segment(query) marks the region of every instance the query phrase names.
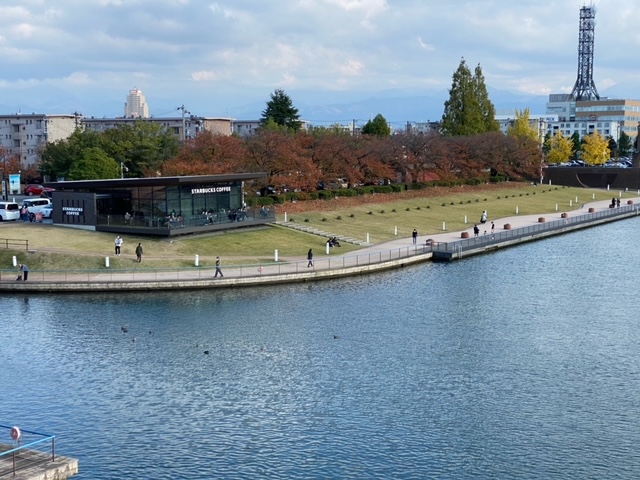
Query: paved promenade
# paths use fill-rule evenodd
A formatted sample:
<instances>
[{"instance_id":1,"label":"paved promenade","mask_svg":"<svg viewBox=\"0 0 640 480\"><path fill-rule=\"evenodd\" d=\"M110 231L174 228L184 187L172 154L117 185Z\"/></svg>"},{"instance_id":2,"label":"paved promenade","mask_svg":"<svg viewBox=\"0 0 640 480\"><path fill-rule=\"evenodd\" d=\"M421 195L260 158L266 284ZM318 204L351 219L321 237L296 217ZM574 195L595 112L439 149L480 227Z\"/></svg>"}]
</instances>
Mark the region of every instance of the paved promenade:
<instances>
[{"instance_id":1,"label":"paved promenade","mask_svg":"<svg viewBox=\"0 0 640 480\"><path fill-rule=\"evenodd\" d=\"M214 278L214 270L210 268L151 270L144 269L128 272L107 269L83 272L30 272L29 282L16 282L14 273L0 280L0 291L29 292L145 291L159 290L227 288L312 281L374 272L389 269L394 269L430 260L439 253L451 252L453 247L460 253L458 257L480 253L549 236L637 215L640 201L640 197L624 200L619 209L610 209L609 200L591 202L574 209L534 215L518 215L497 219L488 218L486 224L478 224L480 231L478 238L474 237L473 222L463 231L451 231L419 236L415 245L411 237L405 237L369 246L349 254L328 256L322 251L317 250L312 267L307 260L287 261L258 265L231 266L223 267L224 277ZM463 232L468 234L469 240L462 240ZM491 221L495 224L494 236L491 231ZM455 258L449 254L449 260Z\"/></svg>"}]
</instances>

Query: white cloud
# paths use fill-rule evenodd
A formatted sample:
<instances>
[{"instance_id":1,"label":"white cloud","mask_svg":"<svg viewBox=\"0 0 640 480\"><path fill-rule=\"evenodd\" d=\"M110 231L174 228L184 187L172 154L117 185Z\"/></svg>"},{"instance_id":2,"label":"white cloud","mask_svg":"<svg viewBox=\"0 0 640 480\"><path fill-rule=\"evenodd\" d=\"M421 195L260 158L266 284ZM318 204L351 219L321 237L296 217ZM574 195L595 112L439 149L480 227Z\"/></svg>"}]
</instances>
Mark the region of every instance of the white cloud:
<instances>
[{"instance_id":1,"label":"white cloud","mask_svg":"<svg viewBox=\"0 0 640 480\"><path fill-rule=\"evenodd\" d=\"M211 71L200 71L196 72L192 72L191 77L194 81L199 82L209 82L214 81L218 78L215 72Z\"/></svg>"},{"instance_id":2,"label":"white cloud","mask_svg":"<svg viewBox=\"0 0 640 480\"><path fill-rule=\"evenodd\" d=\"M0 55L4 63L0 81L4 94L11 85L44 85L23 100L46 103L48 96L60 96L44 87L78 85L73 102L85 102L92 115L118 114L131 83L143 78L138 87L172 103L189 101L202 106L203 114L215 114L220 105L240 105L279 86L306 92L306 102L314 102L325 92L349 92L354 102L388 88L430 94L446 92L461 56L473 67L480 62L490 88L539 95L570 90L576 77L579 10L583 1L531 0L460 0L445 2L438 0L284 0L276 2L257 2L253 0L214 0L210 2L183 0L100 0L80 2L76 0L25 0L14 6L0 5ZM640 17L640 4L635 0L598 0L594 72L597 89L616 89L617 94L633 98L640 97L633 86L638 75L632 54L640 44L636 25ZM146 94L152 109L155 98Z\"/></svg>"}]
</instances>

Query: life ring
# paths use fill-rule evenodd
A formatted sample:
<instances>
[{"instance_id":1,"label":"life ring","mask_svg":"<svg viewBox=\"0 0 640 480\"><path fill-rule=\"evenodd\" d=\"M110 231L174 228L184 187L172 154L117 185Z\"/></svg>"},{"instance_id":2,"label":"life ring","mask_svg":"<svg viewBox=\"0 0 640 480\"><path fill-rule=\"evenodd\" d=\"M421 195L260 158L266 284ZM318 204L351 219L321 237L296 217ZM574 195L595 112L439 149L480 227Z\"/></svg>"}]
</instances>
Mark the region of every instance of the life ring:
<instances>
[{"instance_id":1,"label":"life ring","mask_svg":"<svg viewBox=\"0 0 640 480\"><path fill-rule=\"evenodd\" d=\"M21 437L21 433L20 429L16 426L15 426L11 428L11 433L10 431L11 438L15 441L19 441Z\"/></svg>"}]
</instances>

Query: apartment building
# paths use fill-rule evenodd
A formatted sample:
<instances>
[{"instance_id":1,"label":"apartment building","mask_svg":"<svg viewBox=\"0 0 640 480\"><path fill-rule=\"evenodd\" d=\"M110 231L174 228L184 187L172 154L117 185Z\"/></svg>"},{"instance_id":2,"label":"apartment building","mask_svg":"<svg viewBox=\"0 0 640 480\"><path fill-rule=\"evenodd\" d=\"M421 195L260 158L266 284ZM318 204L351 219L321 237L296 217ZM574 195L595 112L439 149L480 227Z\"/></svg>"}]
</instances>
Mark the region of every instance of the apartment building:
<instances>
[{"instance_id":1,"label":"apartment building","mask_svg":"<svg viewBox=\"0 0 640 480\"><path fill-rule=\"evenodd\" d=\"M79 114L57 115L35 114L24 114L0 115L0 145L4 152L5 158L11 158L16 157L20 159L20 163L26 168L39 162L40 158L40 150L46 143L68 138L79 125L80 119Z\"/></svg>"},{"instance_id":2,"label":"apartment building","mask_svg":"<svg viewBox=\"0 0 640 480\"><path fill-rule=\"evenodd\" d=\"M217 134L226 135L231 135L233 130L232 126L233 120L229 118L211 117L201 117L192 115L183 117L155 117L140 119L142 118L99 118L91 117L83 118L81 122L84 129L90 131L101 132L124 125L133 125L137 122L141 121L148 122L159 125L164 129L169 131L182 140L193 138L202 132L207 131Z\"/></svg>"}]
</instances>

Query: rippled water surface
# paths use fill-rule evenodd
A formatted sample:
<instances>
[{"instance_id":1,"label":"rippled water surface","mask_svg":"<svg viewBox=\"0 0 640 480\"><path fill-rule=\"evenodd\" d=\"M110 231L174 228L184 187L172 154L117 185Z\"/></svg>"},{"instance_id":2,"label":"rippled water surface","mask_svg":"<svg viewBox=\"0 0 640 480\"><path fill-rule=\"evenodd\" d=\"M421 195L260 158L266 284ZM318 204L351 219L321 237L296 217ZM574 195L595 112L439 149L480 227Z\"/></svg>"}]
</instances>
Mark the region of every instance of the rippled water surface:
<instances>
[{"instance_id":1,"label":"rippled water surface","mask_svg":"<svg viewBox=\"0 0 640 480\"><path fill-rule=\"evenodd\" d=\"M640 354L638 281L640 220L632 219L448 264L427 264L382 274L313 284L210 292L10 297L0 298L3 367L0 371L0 423L57 435L57 453L80 458L80 479L313 478L637 478L640 467Z\"/></svg>"}]
</instances>

